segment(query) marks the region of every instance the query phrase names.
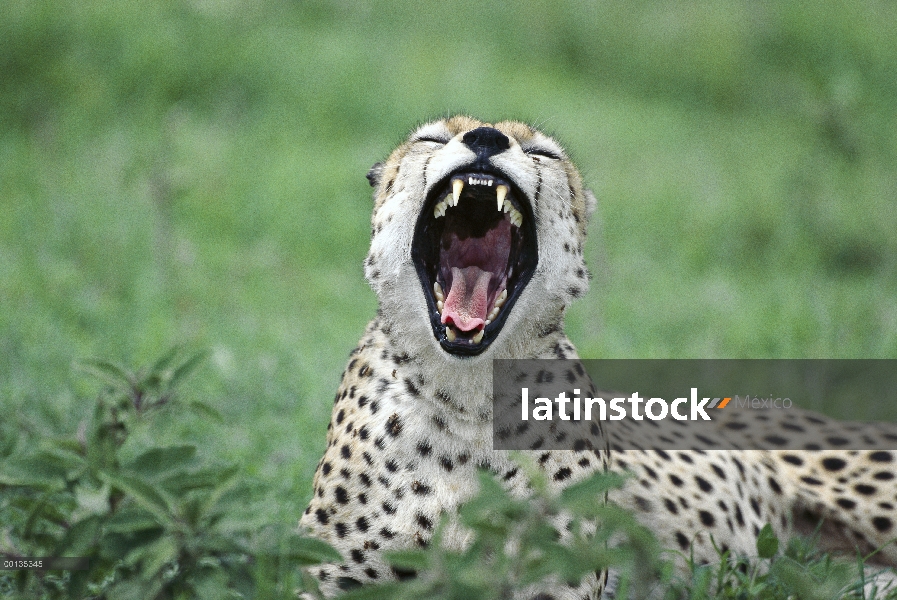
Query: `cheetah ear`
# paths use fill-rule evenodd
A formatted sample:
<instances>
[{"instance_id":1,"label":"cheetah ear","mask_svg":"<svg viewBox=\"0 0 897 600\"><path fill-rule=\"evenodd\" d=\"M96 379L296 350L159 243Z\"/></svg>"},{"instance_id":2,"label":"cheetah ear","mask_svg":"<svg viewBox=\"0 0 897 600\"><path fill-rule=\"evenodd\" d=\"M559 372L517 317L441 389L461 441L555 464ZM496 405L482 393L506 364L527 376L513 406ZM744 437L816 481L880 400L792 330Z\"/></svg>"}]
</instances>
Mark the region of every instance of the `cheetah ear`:
<instances>
[{"instance_id":1,"label":"cheetah ear","mask_svg":"<svg viewBox=\"0 0 897 600\"><path fill-rule=\"evenodd\" d=\"M589 220L592 216L597 207L597 200L595 196L591 190L585 188L584 194L586 209L586 219Z\"/></svg>"},{"instance_id":2,"label":"cheetah ear","mask_svg":"<svg viewBox=\"0 0 897 600\"><path fill-rule=\"evenodd\" d=\"M377 162L371 167L366 176L371 186L372 187L376 187L379 185L380 181L383 171L383 162Z\"/></svg>"}]
</instances>

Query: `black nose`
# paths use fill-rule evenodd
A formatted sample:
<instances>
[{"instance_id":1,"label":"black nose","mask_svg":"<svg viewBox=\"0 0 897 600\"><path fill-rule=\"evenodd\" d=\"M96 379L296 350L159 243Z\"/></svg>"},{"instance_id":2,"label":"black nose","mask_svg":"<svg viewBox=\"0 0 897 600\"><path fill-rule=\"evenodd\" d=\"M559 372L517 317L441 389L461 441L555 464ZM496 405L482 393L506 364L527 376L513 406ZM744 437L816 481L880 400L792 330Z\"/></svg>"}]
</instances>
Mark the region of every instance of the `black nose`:
<instances>
[{"instance_id":1,"label":"black nose","mask_svg":"<svg viewBox=\"0 0 897 600\"><path fill-rule=\"evenodd\" d=\"M475 152L479 155L487 157L496 154L500 153L510 147L509 138L496 129L491 127L479 127L464 134L462 140L467 145Z\"/></svg>"}]
</instances>

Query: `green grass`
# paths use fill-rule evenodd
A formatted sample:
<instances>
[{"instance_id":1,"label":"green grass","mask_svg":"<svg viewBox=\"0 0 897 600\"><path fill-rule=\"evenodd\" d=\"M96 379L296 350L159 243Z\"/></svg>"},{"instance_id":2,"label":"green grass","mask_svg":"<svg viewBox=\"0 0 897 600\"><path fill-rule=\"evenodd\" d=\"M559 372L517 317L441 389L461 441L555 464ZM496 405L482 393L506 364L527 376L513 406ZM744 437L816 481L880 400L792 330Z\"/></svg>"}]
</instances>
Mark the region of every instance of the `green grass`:
<instances>
[{"instance_id":1,"label":"green grass","mask_svg":"<svg viewBox=\"0 0 897 600\"><path fill-rule=\"evenodd\" d=\"M96 356L132 365L148 363L176 342L211 350L211 358L184 391L222 411L221 424L194 417L164 420L148 436L172 443L191 441L271 484L274 492L257 500L274 519L293 524L305 504L339 374L377 304L362 275L371 204L364 174L418 122L462 110L487 119L520 118L540 125L563 141L601 202L586 251L595 277L591 294L570 309L569 332L584 357L897 357L897 158L894 6L877 2L718 2L526 2L512 8L498 1L420 4L411 2L167 2L152 4L12 0L3 5L0 32L0 406L27 443L52 431L74 431L97 385L72 374L72 360Z\"/></svg>"}]
</instances>

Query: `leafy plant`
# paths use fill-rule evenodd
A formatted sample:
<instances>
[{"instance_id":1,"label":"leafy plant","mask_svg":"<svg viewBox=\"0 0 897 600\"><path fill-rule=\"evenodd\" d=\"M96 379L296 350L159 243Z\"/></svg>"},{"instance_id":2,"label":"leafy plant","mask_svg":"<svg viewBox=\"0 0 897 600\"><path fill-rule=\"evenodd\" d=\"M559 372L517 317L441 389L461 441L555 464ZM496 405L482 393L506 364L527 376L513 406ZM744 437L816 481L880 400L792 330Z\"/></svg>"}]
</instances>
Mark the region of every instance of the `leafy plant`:
<instances>
[{"instance_id":1,"label":"leafy plant","mask_svg":"<svg viewBox=\"0 0 897 600\"><path fill-rule=\"evenodd\" d=\"M122 449L137 423L168 407L191 408L215 417L213 408L197 402L180 402L177 387L203 361L202 353L185 357L177 347L148 368L133 372L107 362L86 362L84 369L102 378L108 385L97 398L91 418L82 422L74 436L42 440L36 448L26 448L19 452L12 448L0 467L1 554L7 558L69 556L89 557L89 569L63 572L7 571L0 579L0 590L29 597L123 599L274 597L294 598L296 587L317 589L298 567L341 558L338 553L322 542L270 527L245 527L226 518L248 497L248 486L238 478L238 467L201 460L194 445L148 446L125 460Z\"/></svg>"},{"instance_id":2,"label":"leafy plant","mask_svg":"<svg viewBox=\"0 0 897 600\"><path fill-rule=\"evenodd\" d=\"M442 548L442 537L452 518L446 516L426 549L387 553L387 560L401 572L418 574L417 578L354 590L343 596L347 600L404 599L495 599L514 598L521 592L541 589L561 581L575 586L586 576L607 567L618 568L622 576L618 588L624 597L630 587L637 598L645 592L640 586L660 571L659 548L653 535L626 511L601 501L609 490L623 484L624 477L611 473L598 473L569 487L559 494L551 492L545 474L533 466L525 456L519 456L518 460L529 476L531 496L526 499L515 498L489 473L480 473L478 495L462 506L458 515L458 521L472 533L472 541L463 551Z\"/></svg>"}]
</instances>

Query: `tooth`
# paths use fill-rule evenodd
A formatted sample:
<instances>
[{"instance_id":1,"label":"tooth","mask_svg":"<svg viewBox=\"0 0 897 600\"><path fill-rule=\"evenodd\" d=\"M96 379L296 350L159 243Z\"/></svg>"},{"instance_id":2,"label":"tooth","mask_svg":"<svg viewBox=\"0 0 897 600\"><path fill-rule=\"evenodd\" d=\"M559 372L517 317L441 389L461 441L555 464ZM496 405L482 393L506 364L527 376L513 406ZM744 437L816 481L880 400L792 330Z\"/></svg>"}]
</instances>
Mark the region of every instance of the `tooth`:
<instances>
[{"instance_id":1,"label":"tooth","mask_svg":"<svg viewBox=\"0 0 897 600\"><path fill-rule=\"evenodd\" d=\"M515 209L512 208L510 211L510 219L512 223L518 227L522 225L523 218L521 213Z\"/></svg>"},{"instance_id":2,"label":"tooth","mask_svg":"<svg viewBox=\"0 0 897 600\"><path fill-rule=\"evenodd\" d=\"M452 205L457 207L460 195L463 189L464 183L462 179L457 179L453 181L452 200Z\"/></svg>"},{"instance_id":3,"label":"tooth","mask_svg":"<svg viewBox=\"0 0 897 600\"><path fill-rule=\"evenodd\" d=\"M488 326L492 321L490 319L486 319L485 322L484 326Z\"/></svg>"},{"instance_id":4,"label":"tooth","mask_svg":"<svg viewBox=\"0 0 897 600\"><path fill-rule=\"evenodd\" d=\"M488 180L487 183L487 184L490 188L493 184L495 182L492 180Z\"/></svg>"},{"instance_id":5,"label":"tooth","mask_svg":"<svg viewBox=\"0 0 897 600\"><path fill-rule=\"evenodd\" d=\"M481 342L483 338L484 334L484 330L482 328L472 339L473 343L477 344Z\"/></svg>"},{"instance_id":6,"label":"tooth","mask_svg":"<svg viewBox=\"0 0 897 600\"><path fill-rule=\"evenodd\" d=\"M497 298L494 303L494 306L500 308L506 302L507 296L507 291L505 288L500 295Z\"/></svg>"},{"instance_id":7,"label":"tooth","mask_svg":"<svg viewBox=\"0 0 897 600\"><path fill-rule=\"evenodd\" d=\"M446 337L449 342L454 342L456 338L456 335L454 331L450 325L446 327Z\"/></svg>"},{"instance_id":8,"label":"tooth","mask_svg":"<svg viewBox=\"0 0 897 600\"><path fill-rule=\"evenodd\" d=\"M447 209L446 201L443 201L436 204L434 208L434 217L437 218L444 216Z\"/></svg>"},{"instance_id":9,"label":"tooth","mask_svg":"<svg viewBox=\"0 0 897 600\"><path fill-rule=\"evenodd\" d=\"M436 307L437 305L437 309L440 314L441 315L444 308L444 304L443 300L437 300Z\"/></svg>"},{"instance_id":10,"label":"tooth","mask_svg":"<svg viewBox=\"0 0 897 600\"><path fill-rule=\"evenodd\" d=\"M434 287L433 285L434 293L435 297L439 300L444 300L444 294L442 289L440 285L437 280L437 282L434 282Z\"/></svg>"},{"instance_id":11,"label":"tooth","mask_svg":"<svg viewBox=\"0 0 897 600\"><path fill-rule=\"evenodd\" d=\"M506 199L504 202L503 207L503 212L508 213L513 207L513 206L510 201Z\"/></svg>"},{"instance_id":12,"label":"tooth","mask_svg":"<svg viewBox=\"0 0 897 600\"><path fill-rule=\"evenodd\" d=\"M490 313L488 316L488 320L492 321L496 319L499 313L499 307L495 307Z\"/></svg>"},{"instance_id":13,"label":"tooth","mask_svg":"<svg viewBox=\"0 0 897 600\"><path fill-rule=\"evenodd\" d=\"M504 185L498 185L496 188L497 208L498 212L502 210L504 204L505 198L509 190L508 186Z\"/></svg>"}]
</instances>

